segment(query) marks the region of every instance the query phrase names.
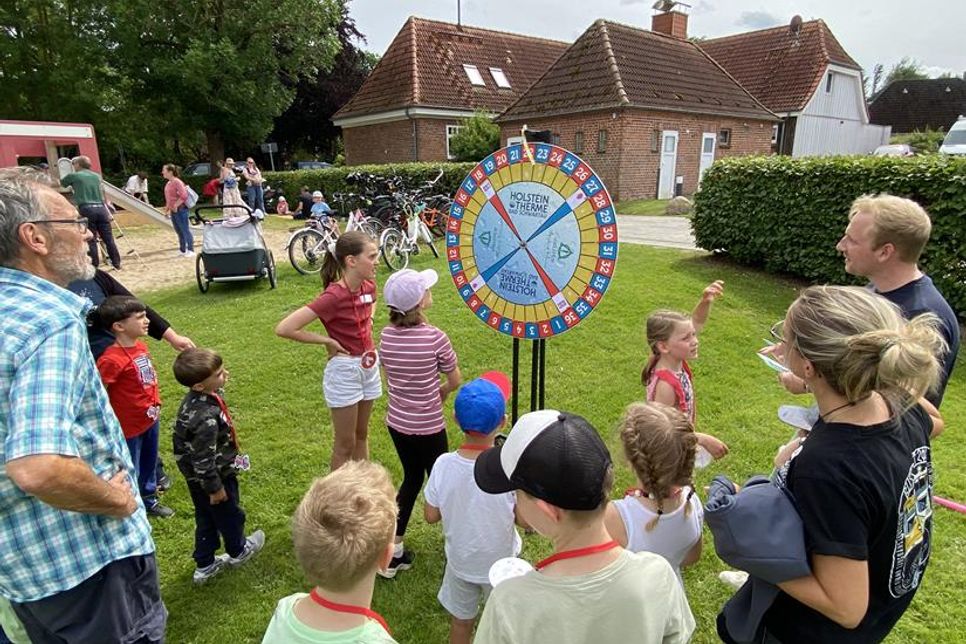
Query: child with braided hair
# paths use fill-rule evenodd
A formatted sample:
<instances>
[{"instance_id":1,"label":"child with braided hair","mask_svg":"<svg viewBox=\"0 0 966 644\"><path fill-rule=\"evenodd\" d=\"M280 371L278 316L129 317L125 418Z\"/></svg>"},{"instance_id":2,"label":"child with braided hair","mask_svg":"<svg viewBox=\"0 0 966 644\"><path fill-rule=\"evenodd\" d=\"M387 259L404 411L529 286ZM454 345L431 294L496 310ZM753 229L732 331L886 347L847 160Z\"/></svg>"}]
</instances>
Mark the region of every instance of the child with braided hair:
<instances>
[{"instance_id":1,"label":"child with braided hair","mask_svg":"<svg viewBox=\"0 0 966 644\"><path fill-rule=\"evenodd\" d=\"M702 504L695 491L692 479L697 441L697 437L687 417L677 409L661 403L633 403L627 408L620 424L620 436L626 458L636 474L637 486L628 490L624 498L609 503L605 515L605 524L612 537L631 552L648 551L663 555L681 579L680 568L694 563L700 558L703 514Z\"/></svg>"}]
</instances>

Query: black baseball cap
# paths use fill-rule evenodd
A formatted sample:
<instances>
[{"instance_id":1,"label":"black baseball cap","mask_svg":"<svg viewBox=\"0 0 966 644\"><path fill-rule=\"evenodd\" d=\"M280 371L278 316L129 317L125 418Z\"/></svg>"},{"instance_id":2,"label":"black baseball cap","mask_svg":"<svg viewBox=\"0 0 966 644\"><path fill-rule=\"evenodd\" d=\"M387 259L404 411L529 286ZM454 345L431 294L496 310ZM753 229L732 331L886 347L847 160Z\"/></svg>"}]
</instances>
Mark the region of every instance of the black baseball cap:
<instances>
[{"instance_id":1,"label":"black baseball cap","mask_svg":"<svg viewBox=\"0 0 966 644\"><path fill-rule=\"evenodd\" d=\"M498 494L520 489L561 509L584 511L597 509L608 496L602 487L612 462L608 449L593 426L581 416L555 410L541 410L524 414L513 426L505 443L484 451L476 460L474 470L475 482L485 493Z\"/></svg>"}]
</instances>

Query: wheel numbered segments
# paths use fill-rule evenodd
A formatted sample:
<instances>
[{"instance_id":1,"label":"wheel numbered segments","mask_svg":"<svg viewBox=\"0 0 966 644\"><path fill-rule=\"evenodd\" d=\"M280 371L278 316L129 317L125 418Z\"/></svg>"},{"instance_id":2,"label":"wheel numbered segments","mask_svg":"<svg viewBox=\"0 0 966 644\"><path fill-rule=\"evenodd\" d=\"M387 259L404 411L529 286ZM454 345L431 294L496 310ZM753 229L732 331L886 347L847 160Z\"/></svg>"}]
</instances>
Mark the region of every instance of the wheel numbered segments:
<instances>
[{"instance_id":1,"label":"wheel numbered segments","mask_svg":"<svg viewBox=\"0 0 966 644\"><path fill-rule=\"evenodd\" d=\"M446 237L446 255L452 277L463 300L481 321L503 334L526 339L538 339L560 334L580 323L598 305L609 286L617 264L618 240L616 216L607 189L590 167L577 156L560 147L547 144L529 144L530 155L521 144L500 149L479 163L461 184L449 213Z\"/></svg>"}]
</instances>

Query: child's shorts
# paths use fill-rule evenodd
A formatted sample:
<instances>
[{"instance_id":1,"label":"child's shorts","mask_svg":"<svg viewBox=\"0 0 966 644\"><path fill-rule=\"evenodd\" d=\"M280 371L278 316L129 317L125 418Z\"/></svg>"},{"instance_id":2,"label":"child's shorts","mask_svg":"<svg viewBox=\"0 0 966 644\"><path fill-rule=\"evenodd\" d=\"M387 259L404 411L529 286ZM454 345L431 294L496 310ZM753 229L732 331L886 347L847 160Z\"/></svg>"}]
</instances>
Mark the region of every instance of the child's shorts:
<instances>
[{"instance_id":1,"label":"child's shorts","mask_svg":"<svg viewBox=\"0 0 966 644\"><path fill-rule=\"evenodd\" d=\"M325 367L323 377L323 391L326 405L331 408L339 408L351 406L363 400L373 400L379 398L382 393L382 388L378 358L371 367L363 368L361 356L343 356L331 357Z\"/></svg>"},{"instance_id":2,"label":"child's shorts","mask_svg":"<svg viewBox=\"0 0 966 644\"><path fill-rule=\"evenodd\" d=\"M450 614L458 619L471 620L477 616L481 602L485 602L493 587L487 583L477 583L464 580L458 577L447 563L443 579L438 595L439 602Z\"/></svg>"}]
</instances>

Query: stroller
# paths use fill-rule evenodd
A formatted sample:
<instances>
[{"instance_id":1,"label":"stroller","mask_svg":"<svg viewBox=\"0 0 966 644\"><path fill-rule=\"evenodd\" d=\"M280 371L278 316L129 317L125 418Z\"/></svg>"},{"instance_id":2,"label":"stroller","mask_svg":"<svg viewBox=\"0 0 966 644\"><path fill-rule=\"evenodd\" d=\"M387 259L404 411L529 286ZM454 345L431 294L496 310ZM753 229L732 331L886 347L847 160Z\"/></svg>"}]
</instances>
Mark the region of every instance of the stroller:
<instances>
[{"instance_id":1,"label":"stroller","mask_svg":"<svg viewBox=\"0 0 966 644\"><path fill-rule=\"evenodd\" d=\"M259 220L251 209L244 205L202 205L195 208L193 218L196 224L203 226L203 238L202 251L196 258L196 274L199 291L207 293L211 282L247 281L267 277L272 290L277 287L276 267L273 255L266 245L259 226ZM220 213L227 209L247 212L242 217L209 220L202 215L203 211L216 210Z\"/></svg>"}]
</instances>

